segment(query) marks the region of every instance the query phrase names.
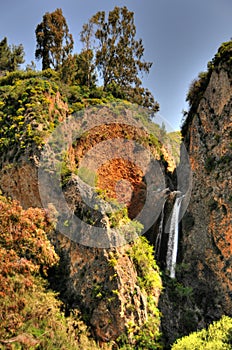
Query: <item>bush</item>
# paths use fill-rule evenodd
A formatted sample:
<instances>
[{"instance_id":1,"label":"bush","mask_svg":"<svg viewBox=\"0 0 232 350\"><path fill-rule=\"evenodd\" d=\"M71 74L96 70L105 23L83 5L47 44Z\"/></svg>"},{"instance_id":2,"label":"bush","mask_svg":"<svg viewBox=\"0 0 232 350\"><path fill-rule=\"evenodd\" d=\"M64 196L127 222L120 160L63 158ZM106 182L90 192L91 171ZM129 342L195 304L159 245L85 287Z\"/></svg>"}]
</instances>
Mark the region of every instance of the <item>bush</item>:
<instances>
[{"instance_id":1,"label":"bush","mask_svg":"<svg viewBox=\"0 0 232 350\"><path fill-rule=\"evenodd\" d=\"M35 72L29 73L15 72L6 77L8 83L12 83L9 87L4 79L0 80L0 154L9 153L10 150L14 150L14 158L33 146L40 148L44 143L44 140L59 122L61 117L60 109L54 102L54 97L59 89L56 83L52 82L45 78L37 77Z\"/></svg>"},{"instance_id":2,"label":"bush","mask_svg":"<svg viewBox=\"0 0 232 350\"><path fill-rule=\"evenodd\" d=\"M159 269L154 258L154 251L152 246L148 242L146 238L141 235L134 243L128 252L129 256L133 260L138 276L138 284L143 291L147 298L147 306L148 318L146 323L140 327L138 331L134 334L134 347L124 347L121 349L142 349L153 350L162 349L162 346L160 340L161 335L159 330L160 322L160 313L157 307L157 298L162 288L162 282L160 276Z\"/></svg>"},{"instance_id":3,"label":"bush","mask_svg":"<svg viewBox=\"0 0 232 350\"><path fill-rule=\"evenodd\" d=\"M200 330L202 331L195 332L181 339L178 339L172 347L172 350L232 350L232 318L225 316L223 316L221 320L213 323L209 326L207 330L206 329Z\"/></svg>"},{"instance_id":4,"label":"bush","mask_svg":"<svg viewBox=\"0 0 232 350\"><path fill-rule=\"evenodd\" d=\"M129 255L133 261L135 265L138 275L138 279L140 288L144 289L149 294L153 292L161 289L162 287L161 281L159 273L159 269L154 258L154 250L152 246L148 242L144 236L140 236L131 248Z\"/></svg>"},{"instance_id":5,"label":"bush","mask_svg":"<svg viewBox=\"0 0 232 350\"><path fill-rule=\"evenodd\" d=\"M18 350L25 349L68 350L83 349L99 349L94 341L89 338L89 334L87 328L80 318L77 312L73 313L70 317L66 318L61 311L62 303L57 299L57 295L53 292L47 289L47 283L45 279L46 273L49 268L58 262L58 257L46 234L53 230L53 224L42 209L30 208L24 211L17 201L9 201L1 196L0 201L0 311L0 344L6 344L7 348Z\"/></svg>"}]
</instances>

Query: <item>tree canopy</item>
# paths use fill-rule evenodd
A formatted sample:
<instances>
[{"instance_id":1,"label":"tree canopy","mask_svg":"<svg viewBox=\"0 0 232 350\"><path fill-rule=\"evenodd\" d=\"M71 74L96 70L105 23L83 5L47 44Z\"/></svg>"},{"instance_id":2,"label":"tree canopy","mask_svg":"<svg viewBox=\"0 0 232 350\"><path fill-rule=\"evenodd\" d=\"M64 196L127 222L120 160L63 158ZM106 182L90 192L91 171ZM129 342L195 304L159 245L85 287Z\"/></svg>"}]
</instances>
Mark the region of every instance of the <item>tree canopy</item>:
<instances>
[{"instance_id":1,"label":"tree canopy","mask_svg":"<svg viewBox=\"0 0 232 350\"><path fill-rule=\"evenodd\" d=\"M11 72L16 70L19 68L20 64L24 63L24 49L22 45L23 44L10 46L9 47L6 36L0 43L0 71L7 71Z\"/></svg>"},{"instance_id":2,"label":"tree canopy","mask_svg":"<svg viewBox=\"0 0 232 350\"><path fill-rule=\"evenodd\" d=\"M83 45L82 50L78 53L73 53L74 42L69 30L65 17L63 16L62 9L58 8L52 13L46 12L43 17L42 22L38 24L35 31L36 37L36 45L35 56L37 60L42 60L42 70L44 71L50 68L57 71L58 75L62 82L69 86L77 86L84 87L91 90L94 89L94 95L97 99L99 94L95 94L97 79L99 77L98 85L104 84L101 88L104 93L113 95L113 97L127 100L133 103L149 108L152 112L156 112L159 108L158 104L149 90L142 86L143 73L148 74L152 65L152 62L147 62L143 59L144 49L142 39L136 39L136 27L134 21L134 13L128 10L126 6L122 7L116 7L108 13L102 10L91 17L88 23L84 24L80 36L80 41ZM9 47L7 43L7 37L0 42L0 71L13 71L19 69L20 64L24 62L24 53L22 45ZM35 65L32 61L32 64L27 66L26 70L35 70Z\"/></svg>"},{"instance_id":3,"label":"tree canopy","mask_svg":"<svg viewBox=\"0 0 232 350\"><path fill-rule=\"evenodd\" d=\"M73 43L73 38L69 31L67 23L61 9L56 9L54 12L50 13L47 12L43 17L43 21L37 25L35 33L36 33L37 47L36 45L35 57L38 59L42 59L42 69L44 70L52 66L55 70L59 69L64 61L69 55L72 51L74 42Z\"/></svg>"},{"instance_id":4,"label":"tree canopy","mask_svg":"<svg viewBox=\"0 0 232 350\"><path fill-rule=\"evenodd\" d=\"M82 41L87 49L92 48L95 52L95 64L103 81L104 90L119 91L122 96L134 102L139 101L147 107L157 110L158 106L150 92L142 87L141 77L143 73L149 73L152 63L143 61L144 47L141 39L136 40L136 27L134 23L134 13L129 11L125 6L121 8L116 6L107 16L105 11L101 11L92 16L88 23L83 26L83 30L81 34Z\"/></svg>"}]
</instances>

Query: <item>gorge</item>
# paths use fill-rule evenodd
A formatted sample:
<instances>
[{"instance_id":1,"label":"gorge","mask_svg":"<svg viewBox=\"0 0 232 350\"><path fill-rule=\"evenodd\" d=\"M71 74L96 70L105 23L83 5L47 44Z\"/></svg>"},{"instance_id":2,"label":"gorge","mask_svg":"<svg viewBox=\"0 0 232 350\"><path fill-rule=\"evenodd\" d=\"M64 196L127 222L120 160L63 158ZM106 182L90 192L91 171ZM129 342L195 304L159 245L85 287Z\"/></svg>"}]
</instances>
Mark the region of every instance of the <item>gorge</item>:
<instances>
[{"instance_id":1,"label":"gorge","mask_svg":"<svg viewBox=\"0 0 232 350\"><path fill-rule=\"evenodd\" d=\"M126 101L121 101L105 95L101 100L84 96L80 103L91 103L73 115L64 93L57 83L57 73L52 71L11 73L0 78L0 152L0 187L5 199L1 199L3 209L8 197L19 201L23 215L29 211L44 209L44 215L53 219L57 226L47 233L49 241L60 259L50 258L53 262L44 275L50 287L58 293L66 317L79 312L81 320L90 329L89 340L95 342L88 348L121 349L170 349L177 339L206 327L223 316L232 317L232 229L231 220L232 198L231 194L232 184L232 71L231 67L232 47L231 41L222 45L204 73L192 84L188 96L190 108L182 127L182 141L179 133L172 135L166 132L148 117L150 112ZM7 334L6 330L0 334L4 340L19 334L30 334L39 344L41 337L27 325L23 330L20 322ZM9 213L8 227L14 230L20 217ZM31 254L25 246L18 261L30 260ZM1 245L12 253L12 245L8 246L9 236ZM74 326L74 333L78 334L77 318L71 321ZM32 236L42 232L39 224ZM28 222L24 226L20 224L27 233ZM41 245L38 252L47 251ZM26 307L22 304L19 314Z\"/></svg>"}]
</instances>

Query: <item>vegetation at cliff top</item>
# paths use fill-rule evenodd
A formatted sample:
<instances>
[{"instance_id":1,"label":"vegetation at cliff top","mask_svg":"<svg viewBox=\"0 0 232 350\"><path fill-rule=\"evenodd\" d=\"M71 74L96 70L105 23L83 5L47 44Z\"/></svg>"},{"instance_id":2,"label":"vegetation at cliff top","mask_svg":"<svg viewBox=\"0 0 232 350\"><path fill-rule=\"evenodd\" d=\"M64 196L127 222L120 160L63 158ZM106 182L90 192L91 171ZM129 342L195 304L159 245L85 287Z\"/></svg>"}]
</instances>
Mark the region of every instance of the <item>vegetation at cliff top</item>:
<instances>
[{"instance_id":1,"label":"vegetation at cliff top","mask_svg":"<svg viewBox=\"0 0 232 350\"><path fill-rule=\"evenodd\" d=\"M148 73L152 63L143 61L144 48L141 39L136 40L136 27L134 23L134 14L125 7L116 7L107 14L103 11L97 13L84 25L80 37L83 47L82 51L78 54L73 52L73 39L61 9L44 15L42 21L36 28L36 59L42 59L42 72L35 71L35 64L27 65L26 71L18 71L19 67L23 62L24 51L22 45L10 47L7 43L7 37L0 44L0 150L2 154L11 151L13 161L17 161L22 153L30 154L32 149L41 148L46 138L54 129L58 123L64 119L65 115L77 112L88 106L101 105L112 103L124 100L148 108L151 118L158 109L158 105L148 90L143 88L141 78L142 73ZM179 144L173 143L165 129L160 128L154 123L145 124L151 131L150 142L160 148L160 141L168 145L169 149L175 152L174 158L178 163L178 150ZM68 103L68 111L62 111L57 100ZM97 75L102 79L103 86L97 85ZM106 51L111 53L106 56Z\"/></svg>"},{"instance_id":2,"label":"vegetation at cliff top","mask_svg":"<svg viewBox=\"0 0 232 350\"><path fill-rule=\"evenodd\" d=\"M189 103L189 112L184 112L184 118L182 124L182 134L186 133L188 123L192 120L193 117L196 112L198 105L208 85L211 75L213 71L218 69L220 65L224 64L224 67L227 71L230 77L232 76L231 64L232 62L232 40L223 43L219 48L213 59L208 63L208 71L199 73L198 78L194 80L191 84L185 100Z\"/></svg>"},{"instance_id":3,"label":"vegetation at cliff top","mask_svg":"<svg viewBox=\"0 0 232 350\"><path fill-rule=\"evenodd\" d=\"M50 13L45 13L43 17L42 22L38 24L35 30L36 40L36 45L35 58L42 61L42 70L53 68L58 75L61 82L70 86L76 86L71 90L77 94L81 91L78 87L83 86L87 95L90 88L93 96L85 96L91 98L101 99L104 94L109 94L117 98L125 99L148 108L152 111L157 111L159 107L149 90L142 87L142 82L141 78L143 73L149 73L152 63L143 61L144 47L141 39L136 40L136 27L134 23L134 13L129 11L125 6L121 8L117 6L107 14L103 10L92 16L88 23L84 24L80 37L80 41L83 47L80 53L73 53L74 42L72 36L69 32L68 24L60 8ZM1 76L5 75L9 72L17 70L24 61L24 51L22 45L9 47L6 37L0 43L0 70ZM28 70L35 70L35 63L33 62L25 68ZM98 90L97 79L103 82L103 86ZM76 99L75 103L82 102Z\"/></svg>"},{"instance_id":4,"label":"vegetation at cliff top","mask_svg":"<svg viewBox=\"0 0 232 350\"><path fill-rule=\"evenodd\" d=\"M52 66L55 70L59 70L61 67L64 61L71 53L73 49L74 42L72 36L69 32L68 26L66 20L63 15L61 9L57 9L57 10L51 13L46 13L43 17L43 21L37 25L35 33L36 33L37 46L36 48L35 55L36 59L42 59L42 69L45 70Z\"/></svg>"},{"instance_id":5,"label":"vegetation at cliff top","mask_svg":"<svg viewBox=\"0 0 232 350\"><path fill-rule=\"evenodd\" d=\"M12 47L8 45L7 39L6 37L1 41L0 42L0 71L7 71L11 72L16 70L20 68L20 64L24 63L24 50L22 45L17 46L13 45Z\"/></svg>"},{"instance_id":6,"label":"vegetation at cliff top","mask_svg":"<svg viewBox=\"0 0 232 350\"><path fill-rule=\"evenodd\" d=\"M1 79L0 84L0 150L1 154L14 150L14 159L17 160L17 155L25 149L34 145L38 147L42 145L46 137L55 127L58 124L60 115L58 109L52 108L52 104L54 101L58 88L57 84L36 74L33 76L29 72L27 79L24 79L28 74L16 72L9 75ZM11 79L11 85L5 85Z\"/></svg>"}]
</instances>

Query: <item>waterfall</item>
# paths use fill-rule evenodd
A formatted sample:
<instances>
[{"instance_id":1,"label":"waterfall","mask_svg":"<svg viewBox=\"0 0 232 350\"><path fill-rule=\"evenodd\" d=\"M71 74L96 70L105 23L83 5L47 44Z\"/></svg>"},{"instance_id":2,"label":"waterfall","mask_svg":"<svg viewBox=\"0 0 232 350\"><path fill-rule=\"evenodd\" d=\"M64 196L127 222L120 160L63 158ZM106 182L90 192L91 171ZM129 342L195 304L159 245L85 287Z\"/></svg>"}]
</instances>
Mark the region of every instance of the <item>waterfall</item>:
<instances>
[{"instance_id":1,"label":"waterfall","mask_svg":"<svg viewBox=\"0 0 232 350\"><path fill-rule=\"evenodd\" d=\"M164 213L164 209L166 201L166 199L163 204L162 210L161 212L160 221L159 225L158 232L155 244L155 257L157 261L159 260L160 256L161 245L163 232Z\"/></svg>"},{"instance_id":2,"label":"waterfall","mask_svg":"<svg viewBox=\"0 0 232 350\"><path fill-rule=\"evenodd\" d=\"M169 271L170 275L171 278L175 278L175 270L177 258L178 246L179 225L179 214L181 206L182 199L185 197L183 196L179 197L177 197L175 201L171 218L169 233L168 246L166 259L167 269Z\"/></svg>"}]
</instances>

